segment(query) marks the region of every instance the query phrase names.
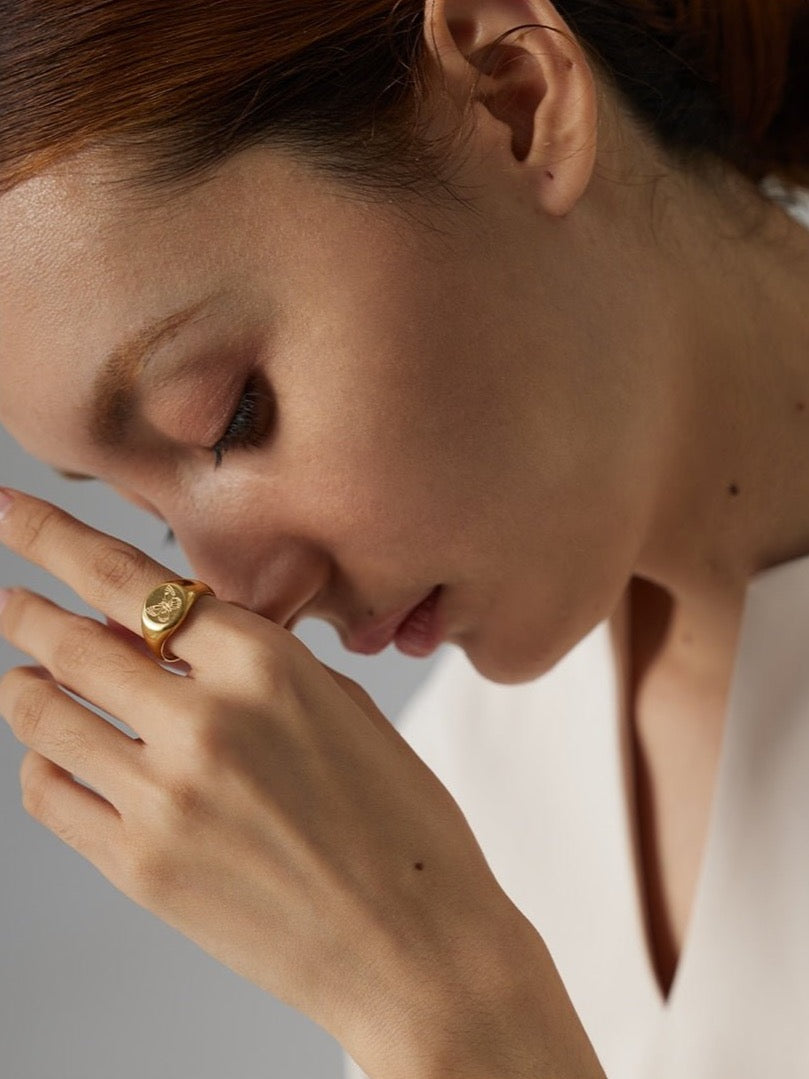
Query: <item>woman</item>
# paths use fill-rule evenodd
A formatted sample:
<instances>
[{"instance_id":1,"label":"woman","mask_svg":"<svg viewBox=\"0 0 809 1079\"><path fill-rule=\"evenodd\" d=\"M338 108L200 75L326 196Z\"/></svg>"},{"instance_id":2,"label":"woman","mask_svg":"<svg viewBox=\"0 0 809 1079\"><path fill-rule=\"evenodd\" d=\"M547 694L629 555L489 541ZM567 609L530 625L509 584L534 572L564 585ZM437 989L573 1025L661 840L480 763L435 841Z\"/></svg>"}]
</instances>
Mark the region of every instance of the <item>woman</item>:
<instances>
[{"instance_id":1,"label":"woman","mask_svg":"<svg viewBox=\"0 0 809 1079\"><path fill-rule=\"evenodd\" d=\"M657 1048L627 1023L634 1001L620 950L587 953L614 938L612 885L630 863L605 862L598 887L576 848L532 869L531 885L552 924L532 920L489 865L522 863L524 832L614 854L624 821L598 788L616 776L534 711L547 760L510 751L507 702L544 700L574 721L620 691L637 759L638 894L648 906L648 957L662 995L672 985L702 856L734 663L750 679L776 639L738 651L748 588L778 581L796 620L809 611L809 236L759 185L767 176L788 186L809 182L805 62L809 25L804 0L655 3L651 0L383 0L242 5L120 1L113 4L14 4L4 26L1 88L0 419L25 448L63 472L99 477L170 523L200 580L172 583L167 569L22 492L7 492L0 534L9 547L56 573L113 624L82 621L29 592L9 589L0 619L4 635L37 663L3 675L0 710L29 750L20 773L25 807L90 860L118 887L243 975L321 1023L371 1077L727 1076L807 1074L809 1040L794 1018L809 1002L806 935L789 928L767 954L736 932L735 955L765 956L753 974L779 995L771 1012L733 992L734 966L726 965L728 1000L706 979L721 1031L734 1020L734 1039L704 1037L695 997ZM347 647L370 654L395 640L410 655L429 655L441 640L460 646L419 707L436 729L434 766L461 790L452 757L497 778L500 803L533 777L537 819L486 817L487 791L467 797L487 844L485 857L459 803L355 683L321 665L289 631L304 614L333 622ZM807 893L806 861L791 880L770 880L771 916ZM141 737L129 740L62 691L62 685L128 723ZM758 877L753 859L727 902L727 926ZM771 699L776 720L801 674L794 661ZM774 783L767 804L780 822L801 818ZM615 648L608 658L575 648L608 628ZM182 660L189 677L176 679L155 659ZM809 722L809 684L797 708Z\"/></svg>"}]
</instances>

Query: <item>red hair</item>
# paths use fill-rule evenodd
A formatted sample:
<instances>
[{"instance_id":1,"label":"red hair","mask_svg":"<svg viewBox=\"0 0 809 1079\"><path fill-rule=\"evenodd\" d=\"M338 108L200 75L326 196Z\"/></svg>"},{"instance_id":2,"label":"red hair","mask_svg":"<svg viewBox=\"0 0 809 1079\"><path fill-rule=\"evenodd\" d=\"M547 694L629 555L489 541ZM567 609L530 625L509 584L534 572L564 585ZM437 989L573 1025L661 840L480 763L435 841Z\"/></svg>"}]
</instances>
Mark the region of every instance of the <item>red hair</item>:
<instances>
[{"instance_id":1,"label":"red hair","mask_svg":"<svg viewBox=\"0 0 809 1079\"><path fill-rule=\"evenodd\" d=\"M803 0L621 0L609 6L634 10L636 16L675 57L693 68L699 82L715 95L730 124L737 130L736 164L756 181L771 173L798 185L809 185L809 2ZM653 73L647 69L642 73L648 77Z\"/></svg>"},{"instance_id":2,"label":"red hair","mask_svg":"<svg viewBox=\"0 0 809 1079\"><path fill-rule=\"evenodd\" d=\"M200 0L8 0L0 38L0 193L88 146L121 148L142 165L147 186L194 180L240 149L262 141L309 151L313 162L368 190L446 185L443 154L423 140L418 122L422 98L423 0L269 0L251 5ZM809 185L808 73L809 11L806 0L557 0L556 7L606 78L612 80L627 106L659 142L687 166L721 158L757 181L770 172L793 184Z\"/></svg>"}]
</instances>

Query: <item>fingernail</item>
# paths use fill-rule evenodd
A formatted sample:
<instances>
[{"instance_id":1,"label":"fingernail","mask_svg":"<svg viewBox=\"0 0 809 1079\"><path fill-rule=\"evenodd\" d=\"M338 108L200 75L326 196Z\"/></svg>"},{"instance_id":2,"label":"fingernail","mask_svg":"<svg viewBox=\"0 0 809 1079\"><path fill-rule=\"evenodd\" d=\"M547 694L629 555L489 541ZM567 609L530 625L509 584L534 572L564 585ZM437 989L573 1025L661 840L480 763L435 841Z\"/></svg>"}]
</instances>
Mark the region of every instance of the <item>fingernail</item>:
<instances>
[{"instance_id":1,"label":"fingernail","mask_svg":"<svg viewBox=\"0 0 809 1079\"><path fill-rule=\"evenodd\" d=\"M8 589L0 588L0 613L1 613L8 599L10 593Z\"/></svg>"},{"instance_id":2,"label":"fingernail","mask_svg":"<svg viewBox=\"0 0 809 1079\"><path fill-rule=\"evenodd\" d=\"M1 488L0 489L0 519L1 521L8 511L12 503L12 499L8 492Z\"/></svg>"}]
</instances>

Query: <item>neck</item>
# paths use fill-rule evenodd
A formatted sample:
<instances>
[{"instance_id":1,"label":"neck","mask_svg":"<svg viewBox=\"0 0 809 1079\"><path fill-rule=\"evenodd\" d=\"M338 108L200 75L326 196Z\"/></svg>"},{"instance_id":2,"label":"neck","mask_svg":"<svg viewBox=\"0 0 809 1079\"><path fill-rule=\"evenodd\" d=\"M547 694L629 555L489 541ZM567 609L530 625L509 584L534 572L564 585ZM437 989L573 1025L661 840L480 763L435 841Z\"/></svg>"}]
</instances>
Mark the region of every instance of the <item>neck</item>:
<instances>
[{"instance_id":1,"label":"neck","mask_svg":"<svg viewBox=\"0 0 809 1079\"><path fill-rule=\"evenodd\" d=\"M735 635L749 578L767 568L809 553L809 232L776 205L764 204L759 227L745 232L738 224L733 229L706 201L704 213L685 213L673 239L672 265L676 267L677 324L686 330L670 370L667 440L644 543L637 562L636 575L661 588L671 601L670 631L664 639L673 646L695 636L706 643L700 662L710 667L714 655L725 657Z\"/></svg>"}]
</instances>

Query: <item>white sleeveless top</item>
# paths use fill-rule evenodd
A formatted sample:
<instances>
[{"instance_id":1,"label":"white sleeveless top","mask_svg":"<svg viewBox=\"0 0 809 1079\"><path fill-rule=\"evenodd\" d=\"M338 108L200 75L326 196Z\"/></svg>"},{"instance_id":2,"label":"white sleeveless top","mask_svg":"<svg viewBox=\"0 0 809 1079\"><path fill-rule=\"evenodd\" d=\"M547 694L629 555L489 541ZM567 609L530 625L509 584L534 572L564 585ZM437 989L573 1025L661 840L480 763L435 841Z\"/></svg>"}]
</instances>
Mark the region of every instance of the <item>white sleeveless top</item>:
<instances>
[{"instance_id":1,"label":"white sleeveless top","mask_svg":"<svg viewBox=\"0 0 809 1079\"><path fill-rule=\"evenodd\" d=\"M460 804L500 885L544 939L608 1079L807 1079L809 1075L809 555L765 570L749 580L730 689L707 838L687 931L669 997L663 999L648 948L635 817L631 745L608 621L602 622L542 678L506 687L481 677L457 646L449 645L403 711L397 727ZM345 1079L365 1079L346 1053Z\"/></svg>"}]
</instances>

